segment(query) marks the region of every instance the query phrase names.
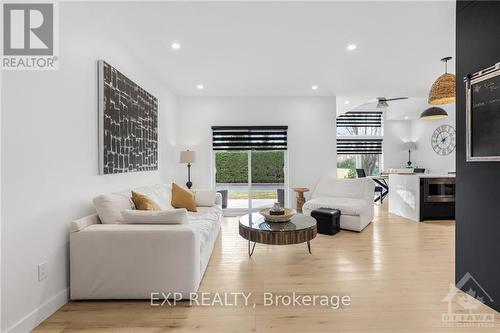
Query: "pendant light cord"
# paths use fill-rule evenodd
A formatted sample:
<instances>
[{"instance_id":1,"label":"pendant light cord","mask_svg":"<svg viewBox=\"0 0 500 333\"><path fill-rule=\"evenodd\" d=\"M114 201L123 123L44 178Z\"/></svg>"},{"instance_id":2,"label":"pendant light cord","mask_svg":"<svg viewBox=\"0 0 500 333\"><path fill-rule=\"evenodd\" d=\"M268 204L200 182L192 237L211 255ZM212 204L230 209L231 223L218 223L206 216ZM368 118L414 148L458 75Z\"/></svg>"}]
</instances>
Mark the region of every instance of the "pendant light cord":
<instances>
[{"instance_id":1,"label":"pendant light cord","mask_svg":"<svg viewBox=\"0 0 500 333\"><path fill-rule=\"evenodd\" d=\"M451 57L444 57L446 58L442 58L441 61L443 61L445 64L445 74L447 74L447 62L453 58Z\"/></svg>"}]
</instances>

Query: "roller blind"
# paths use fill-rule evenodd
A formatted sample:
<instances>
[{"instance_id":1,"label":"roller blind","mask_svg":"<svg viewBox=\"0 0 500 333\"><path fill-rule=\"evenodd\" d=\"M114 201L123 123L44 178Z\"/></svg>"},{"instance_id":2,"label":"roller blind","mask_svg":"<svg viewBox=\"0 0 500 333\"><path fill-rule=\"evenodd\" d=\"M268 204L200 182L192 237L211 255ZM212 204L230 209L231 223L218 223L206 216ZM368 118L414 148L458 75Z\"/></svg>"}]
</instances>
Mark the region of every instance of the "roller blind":
<instances>
[{"instance_id":1,"label":"roller blind","mask_svg":"<svg viewBox=\"0 0 500 333\"><path fill-rule=\"evenodd\" d=\"M357 112L351 111L337 117L336 126L339 127L382 127L382 112L378 111L364 112Z\"/></svg>"},{"instance_id":2,"label":"roller blind","mask_svg":"<svg viewBox=\"0 0 500 333\"><path fill-rule=\"evenodd\" d=\"M288 126L212 126L213 150L287 150L287 130Z\"/></svg>"},{"instance_id":3,"label":"roller blind","mask_svg":"<svg viewBox=\"0 0 500 333\"><path fill-rule=\"evenodd\" d=\"M382 139L369 139L357 138L353 137L348 139L344 138L340 139L341 138L337 139L337 153L345 155L356 154L382 154Z\"/></svg>"}]
</instances>

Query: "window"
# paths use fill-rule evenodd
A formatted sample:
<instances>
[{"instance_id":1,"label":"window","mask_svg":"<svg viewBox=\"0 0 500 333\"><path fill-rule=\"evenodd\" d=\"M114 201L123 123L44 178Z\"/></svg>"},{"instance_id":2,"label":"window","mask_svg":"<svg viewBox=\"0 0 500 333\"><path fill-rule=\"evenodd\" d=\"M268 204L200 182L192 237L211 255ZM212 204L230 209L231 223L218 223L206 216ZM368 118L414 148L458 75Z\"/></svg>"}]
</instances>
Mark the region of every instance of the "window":
<instances>
[{"instance_id":1,"label":"window","mask_svg":"<svg viewBox=\"0 0 500 333\"><path fill-rule=\"evenodd\" d=\"M226 201L225 212L231 214L245 213L267 207L271 207L276 201L285 206L286 171L287 159L286 151L287 147L287 126L282 126L212 126L214 159L214 177L216 190L223 192L223 201Z\"/></svg>"},{"instance_id":2,"label":"window","mask_svg":"<svg viewBox=\"0 0 500 333\"><path fill-rule=\"evenodd\" d=\"M360 168L365 170L366 175L379 175L382 165L382 145L383 141L382 112L378 111L362 112L351 111L337 117L337 176L340 178L356 178L356 169Z\"/></svg>"}]
</instances>

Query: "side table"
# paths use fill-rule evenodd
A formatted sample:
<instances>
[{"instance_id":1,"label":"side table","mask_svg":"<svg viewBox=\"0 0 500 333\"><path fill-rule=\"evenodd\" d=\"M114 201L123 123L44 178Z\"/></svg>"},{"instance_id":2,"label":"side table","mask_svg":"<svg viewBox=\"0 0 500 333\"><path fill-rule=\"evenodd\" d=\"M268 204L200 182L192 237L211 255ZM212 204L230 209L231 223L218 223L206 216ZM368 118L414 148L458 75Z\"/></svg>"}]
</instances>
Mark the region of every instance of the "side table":
<instances>
[{"instance_id":1,"label":"side table","mask_svg":"<svg viewBox=\"0 0 500 333\"><path fill-rule=\"evenodd\" d=\"M309 189L304 187L297 187L292 189L297 193L296 202L296 209L298 213L302 213L303 211L302 209L305 202L305 200L304 193L309 191Z\"/></svg>"}]
</instances>

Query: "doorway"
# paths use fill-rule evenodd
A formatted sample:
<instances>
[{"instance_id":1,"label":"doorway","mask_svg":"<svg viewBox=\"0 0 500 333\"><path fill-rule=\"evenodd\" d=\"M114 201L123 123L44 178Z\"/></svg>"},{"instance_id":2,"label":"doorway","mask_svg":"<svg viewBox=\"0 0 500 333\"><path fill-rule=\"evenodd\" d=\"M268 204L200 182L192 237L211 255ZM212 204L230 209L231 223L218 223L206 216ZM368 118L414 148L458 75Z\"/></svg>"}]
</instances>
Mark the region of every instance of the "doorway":
<instances>
[{"instance_id":1,"label":"doorway","mask_svg":"<svg viewBox=\"0 0 500 333\"><path fill-rule=\"evenodd\" d=\"M214 165L214 170L215 188L223 194L225 206L225 215L238 215L256 211L265 208L271 207L275 202L279 202L283 207L286 201L287 175L287 154L285 150L216 150L213 157Z\"/></svg>"}]
</instances>

